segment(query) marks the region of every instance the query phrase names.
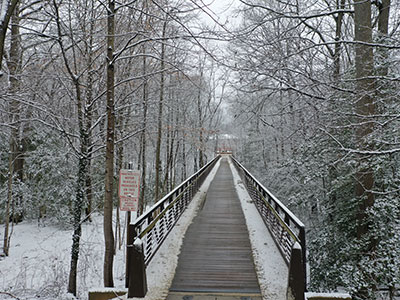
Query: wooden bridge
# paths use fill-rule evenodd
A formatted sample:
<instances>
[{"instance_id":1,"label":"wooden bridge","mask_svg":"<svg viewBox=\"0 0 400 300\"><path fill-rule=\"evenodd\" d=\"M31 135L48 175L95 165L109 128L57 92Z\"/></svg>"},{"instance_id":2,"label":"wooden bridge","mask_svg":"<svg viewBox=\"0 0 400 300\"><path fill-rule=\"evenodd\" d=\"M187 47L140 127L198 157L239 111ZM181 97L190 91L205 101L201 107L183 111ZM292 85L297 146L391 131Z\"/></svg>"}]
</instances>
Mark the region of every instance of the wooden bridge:
<instances>
[{"instance_id":1,"label":"wooden bridge","mask_svg":"<svg viewBox=\"0 0 400 300\"><path fill-rule=\"evenodd\" d=\"M305 243L304 224L279 201L248 172L238 161L229 155L218 156L155 204L149 212L142 216L129 226L128 235L127 268L127 277L128 297L144 297L147 291L146 276L146 268L192 199L213 168L218 169L196 216L186 232L173 281L169 289L168 300L225 299L249 300L266 298L264 289L269 287L260 288L259 275L256 271L248 230L240 201L236 189L229 161L234 165L242 180L257 210L275 243L265 246L279 249L281 263L285 265L287 270L284 286L283 295L276 295L275 299L303 299L306 286Z\"/></svg>"},{"instance_id":2,"label":"wooden bridge","mask_svg":"<svg viewBox=\"0 0 400 300\"><path fill-rule=\"evenodd\" d=\"M208 190L204 205L187 231L179 259L176 273L170 291L175 292L193 293L204 292L216 294L227 293L250 294L261 295L252 257L251 247L244 216L238 196L235 190L232 174L228 163L225 159L221 164L217 173Z\"/></svg>"}]
</instances>

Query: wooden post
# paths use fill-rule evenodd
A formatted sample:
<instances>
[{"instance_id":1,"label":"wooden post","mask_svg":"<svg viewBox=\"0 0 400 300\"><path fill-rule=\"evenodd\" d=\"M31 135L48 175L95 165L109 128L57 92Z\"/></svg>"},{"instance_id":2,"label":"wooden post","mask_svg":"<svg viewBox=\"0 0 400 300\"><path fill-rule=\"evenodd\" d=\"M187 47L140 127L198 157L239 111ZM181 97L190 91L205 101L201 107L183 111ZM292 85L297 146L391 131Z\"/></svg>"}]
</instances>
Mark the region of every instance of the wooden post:
<instances>
[{"instance_id":1,"label":"wooden post","mask_svg":"<svg viewBox=\"0 0 400 300\"><path fill-rule=\"evenodd\" d=\"M127 212L127 244L126 263L126 270L125 287L128 288L129 286L129 280L130 270L129 265L130 267L130 262L129 247L132 246L135 238L136 232L133 227L135 227L134 226L130 224L131 216L130 212Z\"/></svg>"},{"instance_id":2,"label":"wooden post","mask_svg":"<svg viewBox=\"0 0 400 300\"><path fill-rule=\"evenodd\" d=\"M288 283L287 296L287 300L304 300L305 286L305 273L303 269L302 249L299 243L296 242L292 248L289 269Z\"/></svg>"},{"instance_id":3,"label":"wooden post","mask_svg":"<svg viewBox=\"0 0 400 300\"><path fill-rule=\"evenodd\" d=\"M131 212L127 210L127 227L126 236L127 242L126 244L128 248L130 246L128 245L133 245L134 240L136 233L132 225L132 228L130 224L131 222ZM128 249L127 248L126 261L126 270L125 287L128 288L129 284L129 272L130 258ZM128 165L128 169L131 170L133 169L133 163L129 161Z\"/></svg>"},{"instance_id":4,"label":"wooden post","mask_svg":"<svg viewBox=\"0 0 400 300\"><path fill-rule=\"evenodd\" d=\"M299 233L300 244L302 252L302 261L304 277L304 292L307 292L307 270L306 251L306 243L305 228L303 227L301 227Z\"/></svg>"},{"instance_id":5,"label":"wooden post","mask_svg":"<svg viewBox=\"0 0 400 300\"><path fill-rule=\"evenodd\" d=\"M142 241L137 237L133 245L128 245L128 255L130 256L129 275L128 298L137 297L144 298L147 292L147 287L146 268L144 258L144 252L143 245Z\"/></svg>"}]
</instances>

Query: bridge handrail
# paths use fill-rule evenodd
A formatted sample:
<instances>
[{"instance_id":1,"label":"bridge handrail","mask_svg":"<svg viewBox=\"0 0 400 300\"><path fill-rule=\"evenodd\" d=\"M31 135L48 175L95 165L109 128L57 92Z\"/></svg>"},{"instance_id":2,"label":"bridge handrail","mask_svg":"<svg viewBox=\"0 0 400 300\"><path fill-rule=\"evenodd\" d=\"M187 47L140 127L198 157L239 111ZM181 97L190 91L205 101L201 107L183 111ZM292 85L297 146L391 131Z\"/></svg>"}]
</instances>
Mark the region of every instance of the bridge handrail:
<instances>
[{"instance_id":1,"label":"bridge handrail","mask_svg":"<svg viewBox=\"0 0 400 300\"><path fill-rule=\"evenodd\" d=\"M140 238L143 243L145 262L146 267L157 251L184 211L187 207L205 179L221 156L217 155L216 157L166 195L155 204L144 214L129 225L129 230L128 245L132 245L135 239Z\"/></svg>"},{"instance_id":2,"label":"bridge handrail","mask_svg":"<svg viewBox=\"0 0 400 300\"><path fill-rule=\"evenodd\" d=\"M303 223L280 201L266 188L234 157L232 156L232 160L242 179L264 222L271 233L286 263L289 265L291 252L293 245L297 242L300 244L302 252L303 271L305 276L306 270L306 252L305 227Z\"/></svg>"}]
</instances>

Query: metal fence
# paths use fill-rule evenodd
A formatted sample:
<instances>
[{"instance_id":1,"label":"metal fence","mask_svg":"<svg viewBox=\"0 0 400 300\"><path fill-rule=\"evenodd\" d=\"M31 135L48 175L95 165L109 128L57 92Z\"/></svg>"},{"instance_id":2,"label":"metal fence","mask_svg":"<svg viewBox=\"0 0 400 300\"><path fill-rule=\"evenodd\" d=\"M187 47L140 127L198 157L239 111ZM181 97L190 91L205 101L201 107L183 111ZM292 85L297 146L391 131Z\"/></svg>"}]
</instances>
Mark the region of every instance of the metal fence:
<instances>
[{"instance_id":1,"label":"metal fence","mask_svg":"<svg viewBox=\"0 0 400 300\"><path fill-rule=\"evenodd\" d=\"M233 162L241 177L246 187L249 194L257 208L263 220L274 239L285 261L289 265L291 258L292 249L296 242L300 243L302 254L302 267L304 274L304 278L306 278L306 252L305 229L304 224L284 205L267 189L252 175L233 157L232 158Z\"/></svg>"}]
</instances>

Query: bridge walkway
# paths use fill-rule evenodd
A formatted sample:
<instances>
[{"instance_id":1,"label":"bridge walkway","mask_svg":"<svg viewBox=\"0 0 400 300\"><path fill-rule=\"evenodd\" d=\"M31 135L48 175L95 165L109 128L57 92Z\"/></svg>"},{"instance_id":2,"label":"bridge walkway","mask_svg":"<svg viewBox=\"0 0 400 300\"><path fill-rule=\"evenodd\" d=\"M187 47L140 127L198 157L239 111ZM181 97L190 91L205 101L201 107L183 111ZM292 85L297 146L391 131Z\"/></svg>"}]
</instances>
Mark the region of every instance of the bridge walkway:
<instances>
[{"instance_id":1,"label":"bridge walkway","mask_svg":"<svg viewBox=\"0 0 400 300\"><path fill-rule=\"evenodd\" d=\"M228 294L250 296L254 299L261 297L260 289L255 270L247 226L240 202L234 186L233 177L227 158L223 158L215 177L210 186L200 210L185 234L176 272L170 290L170 295L178 293L184 293L188 295L192 293L206 293L214 295Z\"/></svg>"}]
</instances>

